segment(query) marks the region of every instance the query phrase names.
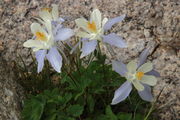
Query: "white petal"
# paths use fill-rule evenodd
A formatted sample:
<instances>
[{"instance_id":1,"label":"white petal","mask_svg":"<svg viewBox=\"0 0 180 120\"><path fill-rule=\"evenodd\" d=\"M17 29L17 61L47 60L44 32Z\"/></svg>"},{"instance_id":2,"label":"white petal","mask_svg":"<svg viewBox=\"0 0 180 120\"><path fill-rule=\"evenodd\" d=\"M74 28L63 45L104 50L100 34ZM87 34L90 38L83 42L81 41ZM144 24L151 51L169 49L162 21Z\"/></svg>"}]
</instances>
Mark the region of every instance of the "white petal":
<instances>
[{"instance_id":1,"label":"white petal","mask_svg":"<svg viewBox=\"0 0 180 120\"><path fill-rule=\"evenodd\" d=\"M147 84L151 86L152 86L156 85L157 81L156 77L151 75L144 75L140 81L143 83Z\"/></svg>"},{"instance_id":2,"label":"white petal","mask_svg":"<svg viewBox=\"0 0 180 120\"><path fill-rule=\"evenodd\" d=\"M24 42L23 46L26 47L30 48L29 47L43 48L44 47L42 42L37 40L29 40L25 42Z\"/></svg>"},{"instance_id":3,"label":"white petal","mask_svg":"<svg viewBox=\"0 0 180 120\"><path fill-rule=\"evenodd\" d=\"M47 32L43 29L39 23L32 23L31 26L31 30L34 35L37 33L35 32L41 32L45 34L47 37Z\"/></svg>"},{"instance_id":4,"label":"white petal","mask_svg":"<svg viewBox=\"0 0 180 120\"><path fill-rule=\"evenodd\" d=\"M59 13L58 10L58 5L53 4L52 7L53 7L52 10L52 16L54 20L58 20Z\"/></svg>"},{"instance_id":5,"label":"white petal","mask_svg":"<svg viewBox=\"0 0 180 120\"><path fill-rule=\"evenodd\" d=\"M83 18L78 18L80 19L76 19L75 22L77 26L85 30L86 32L91 33L91 32L87 27L88 20L87 22L87 20Z\"/></svg>"},{"instance_id":6,"label":"white petal","mask_svg":"<svg viewBox=\"0 0 180 120\"><path fill-rule=\"evenodd\" d=\"M137 68L137 64L136 61L132 60L134 61L130 61L127 65L127 68L128 72L133 73L135 73Z\"/></svg>"},{"instance_id":7,"label":"white petal","mask_svg":"<svg viewBox=\"0 0 180 120\"><path fill-rule=\"evenodd\" d=\"M108 20L108 18L104 18L102 22L102 27L104 27L104 26Z\"/></svg>"},{"instance_id":8,"label":"white petal","mask_svg":"<svg viewBox=\"0 0 180 120\"><path fill-rule=\"evenodd\" d=\"M144 90L142 91L138 91L139 96L144 100L150 102L154 101L153 100L153 96L152 95L150 86L146 85L144 85Z\"/></svg>"},{"instance_id":9,"label":"white petal","mask_svg":"<svg viewBox=\"0 0 180 120\"><path fill-rule=\"evenodd\" d=\"M45 10L41 10L39 13L40 18L44 20L45 21L49 21L47 20L52 21L52 16L49 12Z\"/></svg>"},{"instance_id":10,"label":"white petal","mask_svg":"<svg viewBox=\"0 0 180 120\"><path fill-rule=\"evenodd\" d=\"M91 36L92 35L86 32L78 32L77 35L78 37L85 38L90 38Z\"/></svg>"},{"instance_id":11,"label":"white petal","mask_svg":"<svg viewBox=\"0 0 180 120\"><path fill-rule=\"evenodd\" d=\"M121 85L115 92L114 97L111 104L114 105L126 99L129 95L132 89L132 84L129 82L127 81Z\"/></svg>"},{"instance_id":12,"label":"white petal","mask_svg":"<svg viewBox=\"0 0 180 120\"><path fill-rule=\"evenodd\" d=\"M45 20L44 22L43 20L39 18L34 18L37 20L42 24L44 25L45 24Z\"/></svg>"},{"instance_id":13,"label":"white petal","mask_svg":"<svg viewBox=\"0 0 180 120\"><path fill-rule=\"evenodd\" d=\"M62 58L58 51L56 47L52 47L54 48L51 48L46 56L48 60L51 64L54 69L58 72L61 72L62 62Z\"/></svg>"},{"instance_id":14,"label":"white petal","mask_svg":"<svg viewBox=\"0 0 180 120\"><path fill-rule=\"evenodd\" d=\"M74 33L72 29L66 28L61 28L63 29L59 29L57 32L57 36L56 34L55 38L56 42L58 40L63 41L68 39L74 35Z\"/></svg>"},{"instance_id":15,"label":"white petal","mask_svg":"<svg viewBox=\"0 0 180 120\"><path fill-rule=\"evenodd\" d=\"M49 34L52 34L53 33L52 28L52 21L46 21L44 24ZM43 32L47 34L47 32L45 31ZM43 28L43 30L44 30L44 29Z\"/></svg>"},{"instance_id":16,"label":"white petal","mask_svg":"<svg viewBox=\"0 0 180 120\"><path fill-rule=\"evenodd\" d=\"M90 21L92 22L93 20L96 24L96 26L98 29L101 28L101 13L98 9L94 9L92 13L91 14Z\"/></svg>"},{"instance_id":17,"label":"white petal","mask_svg":"<svg viewBox=\"0 0 180 120\"><path fill-rule=\"evenodd\" d=\"M108 30L111 29L112 26L117 23L122 21L123 19L124 21L125 15L121 15L123 16L119 16L108 20L104 26L104 28L103 26L104 30Z\"/></svg>"},{"instance_id":18,"label":"white petal","mask_svg":"<svg viewBox=\"0 0 180 120\"><path fill-rule=\"evenodd\" d=\"M146 63L139 67L137 71L140 72L144 72L145 73L150 72L153 68L153 67L152 63L148 62L149 63Z\"/></svg>"},{"instance_id":19,"label":"white petal","mask_svg":"<svg viewBox=\"0 0 180 120\"><path fill-rule=\"evenodd\" d=\"M139 82L141 81L135 80L133 81L132 82L135 88L139 91L140 91L144 90L144 86Z\"/></svg>"},{"instance_id":20,"label":"white petal","mask_svg":"<svg viewBox=\"0 0 180 120\"><path fill-rule=\"evenodd\" d=\"M123 63L119 61L112 61L112 66L113 70L114 70L122 76L126 76L125 75L127 71L126 65Z\"/></svg>"},{"instance_id":21,"label":"white petal","mask_svg":"<svg viewBox=\"0 0 180 120\"><path fill-rule=\"evenodd\" d=\"M91 40L93 41L84 41L83 44L81 51L82 51L80 58L82 58L88 55L95 50L97 45L97 41L95 40Z\"/></svg>"},{"instance_id":22,"label":"white petal","mask_svg":"<svg viewBox=\"0 0 180 120\"><path fill-rule=\"evenodd\" d=\"M44 65L44 61L47 51L48 50L40 50L36 52L35 55L38 63L38 67L37 71L38 73L42 71Z\"/></svg>"},{"instance_id":23,"label":"white petal","mask_svg":"<svg viewBox=\"0 0 180 120\"><path fill-rule=\"evenodd\" d=\"M127 45L123 39L115 34L116 33L112 33L110 34L109 34L105 36L103 36L104 40L103 38L103 42L105 42L111 45L113 45L117 47L123 48L127 47Z\"/></svg>"}]
</instances>

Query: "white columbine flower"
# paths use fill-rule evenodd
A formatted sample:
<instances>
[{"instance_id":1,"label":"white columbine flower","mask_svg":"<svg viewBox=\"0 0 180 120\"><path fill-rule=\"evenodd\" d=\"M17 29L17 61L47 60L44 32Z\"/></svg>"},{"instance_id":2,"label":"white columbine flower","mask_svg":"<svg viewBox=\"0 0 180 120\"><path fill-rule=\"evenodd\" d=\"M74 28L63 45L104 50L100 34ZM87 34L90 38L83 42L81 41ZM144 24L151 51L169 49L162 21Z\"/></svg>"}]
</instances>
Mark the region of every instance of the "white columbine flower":
<instances>
[{"instance_id":1,"label":"white columbine flower","mask_svg":"<svg viewBox=\"0 0 180 120\"><path fill-rule=\"evenodd\" d=\"M57 49L55 45L55 43L53 35L51 28L51 24L50 22L49 25L50 28L42 28L42 26L40 24L36 23L32 23L31 28L31 30L34 35L35 36L31 39L27 41L22 45L25 47L32 48L36 55L36 57L38 64L38 73L41 72L44 65L44 62L45 56L51 64L54 69L58 72L60 72L62 64L62 58Z\"/></svg>"},{"instance_id":2,"label":"white columbine flower","mask_svg":"<svg viewBox=\"0 0 180 120\"><path fill-rule=\"evenodd\" d=\"M25 42L24 45L26 47L32 47L34 52L35 52L41 49L50 49L54 44L53 36L50 23L49 24L49 29L48 27L46 31L39 23L32 23L31 26L31 32L33 33L34 37L31 39Z\"/></svg>"},{"instance_id":3,"label":"white columbine flower","mask_svg":"<svg viewBox=\"0 0 180 120\"><path fill-rule=\"evenodd\" d=\"M156 85L157 79L155 78L160 76L159 73L154 70L153 71L153 67L152 63L148 62L149 63L144 63L148 55L148 49L147 49L141 53L140 58L138 63L137 63L134 61L129 62L127 65L127 66L121 62L115 61L112 62L112 66L115 71L128 80L120 86L115 92L114 97L111 104L113 105L118 103L126 99L129 95L132 89L132 83L134 86L138 91L138 93L143 100L148 101L152 101L153 99L150 86L152 86Z\"/></svg>"},{"instance_id":4,"label":"white columbine flower","mask_svg":"<svg viewBox=\"0 0 180 120\"><path fill-rule=\"evenodd\" d=\"M104 35L104 31L105 32L111 28L114 24L119 22L123 20L125 17L125 15L120 16L109 20L106 18L105 17L102 21L102 16L100 11L97 9L96 9L91 13L90 20L88 21L84 18L80 18L75 20L76 23L78 27L83 29L83 31L78 32L77 35L78 36L85 39L82 40L83 44L81 51L82 51L81 58L88 55L89 54L95 50L97 45L97 41L100 41L108 43L108 44L123 48L126 47L126 44L122 38L118 36L114 33L111 33L107 35Z\"/></svg>"},{"instance_id":5,"label":"white columbine flower","mask_svg":"<svg viewBox=\"0 0 180 120\"><path fill-rule=\"evenodd\" d=\"M62 58L57 49L56 44L57 41L64 41L68 39L72 36L74 35L74 31L68 28L64 28L60 23L58 16L58 7L55 5L54 4L52 10L47 8L42 9L39 14L41 19L37 19L43 24L44 27L37 23L32 23L31 28L32 33L34 34L34 37L24 43L24 47L30 47L34 49L32 50L36 52L36 57L38 64L38 73L41 72L44 65L44 62L45 56L51 64L54 69L58 72L62 71L61 70L62 64ZM62 50L61 52L63 52Z\"/></svg>"}]
</instances>

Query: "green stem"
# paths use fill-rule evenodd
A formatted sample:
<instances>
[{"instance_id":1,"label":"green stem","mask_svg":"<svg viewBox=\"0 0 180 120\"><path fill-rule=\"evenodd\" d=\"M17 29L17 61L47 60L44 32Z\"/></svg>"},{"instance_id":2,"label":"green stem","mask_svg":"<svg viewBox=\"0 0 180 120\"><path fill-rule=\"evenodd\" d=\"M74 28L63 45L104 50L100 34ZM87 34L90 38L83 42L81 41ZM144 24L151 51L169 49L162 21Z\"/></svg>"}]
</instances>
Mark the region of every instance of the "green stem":
<instances>
[{"instance_id":1,"label":"green stem","mask_svg":"<svg viewBox=\"0 0 180 120\"><path fill-rule=\"evenodd\" d=\"M152 112L154 108L154 103L153 103L148 113L144 119L144 120L148 120L148 118Z\"/></svg>"},{"instance_id":2,"label":"green stem","mask_svg":"<svg viewBox=\"0 0 180 120\"><path fill-rule=\"evenodd\" d=\"M64 68L65 71L68 76L69 76L76 86L78 89L78 86L76 82L76 81L71 74L72 73L70 73Z\"/></svg>"},{"instance_id":3,"label":"green stem","mask_svg":"<svg viewBox=\"0 0 180 120\"><path fill-rule=\"evenodd\" d=\"M101 53L100 42L98 40L98 47L100 55L101 55Z\"/></svg>"}]
</instances>

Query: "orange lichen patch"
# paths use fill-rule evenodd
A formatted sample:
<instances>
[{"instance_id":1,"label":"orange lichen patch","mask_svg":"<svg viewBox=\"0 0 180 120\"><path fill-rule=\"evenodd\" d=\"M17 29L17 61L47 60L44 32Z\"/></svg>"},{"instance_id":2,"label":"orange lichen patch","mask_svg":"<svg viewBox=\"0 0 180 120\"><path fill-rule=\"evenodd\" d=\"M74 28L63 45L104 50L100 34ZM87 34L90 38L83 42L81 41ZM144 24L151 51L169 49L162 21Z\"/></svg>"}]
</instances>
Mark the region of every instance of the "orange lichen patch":
<instances>
[{"instance_id":1,"label":"orange lichen patch","mask_svg":"<svg viewBox=\"0 0 180 120\"><path fill-rule=\"evenodd\" d=\"M97 30L96 25L94 21L90 22L87 23L87 28L93 32L97 32Z\"/></svg>"},{"instance_id":2,"label":"orange lichen patch","mask_svg":"<svg viewBox=\"0 0 180 120\"><path fill-rule=\"evenodd\" d=\"M37 40L43 41L47 41L46 35L44 33L40 32L36 32L35 35Z\"/></svg>"},{"instance_id":3,"label":"orange lichen patch","mask_svg":"<svg viewBox=\"0 0 180 120\"><path fill-rule=\"evenodd\" d=\"M140 80L141 80L144 75L144 73L142 72L137 72L136 75L137 79Z\"/></svg>"},{"instance_id":4,"label":"orange lichen patch","mask_svg":"<svg viewBox=\"0 0 180 120\"><path fill-rule=\"evenodd\" d=\"M40 10L50 12L53 10L50 8L43 8Z\"/></svg>"}]
</instances>

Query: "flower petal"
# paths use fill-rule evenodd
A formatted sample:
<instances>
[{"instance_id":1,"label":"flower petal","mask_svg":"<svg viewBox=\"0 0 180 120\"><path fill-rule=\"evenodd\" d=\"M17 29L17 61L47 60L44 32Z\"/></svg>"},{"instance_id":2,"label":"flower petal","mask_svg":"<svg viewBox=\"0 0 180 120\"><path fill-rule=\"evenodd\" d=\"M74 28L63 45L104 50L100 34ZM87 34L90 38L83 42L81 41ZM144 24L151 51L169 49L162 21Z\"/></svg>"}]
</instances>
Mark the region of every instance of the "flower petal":
<instances>
[{"instance_id":1,"label":"flower petal","mask_svg":"<svg viewBox=\"0 0 180 120\"><path fill-rule=\"evenodd\" d=\"M104 30L108 30L111 29L112 26L117 23L122 21L122 19L123 21L126 15L121 15L123 16L119 16L108 20L104 26L104 28L103 26Z\"/></svg>"},{"instance_id":2,"label":"flower petal","mask_svg":"<svg viewBox=\"0 0 180 120\"><path fill-rule=\"evenodd\" d=\"M37 71L38 73L42 71L44 65L44 61L47 51L48 50L37 50L39 51L35 52L35 55L38 63L38 67Z\"/></svg>"},{"instance_id":3,"label":"flower petal","mask_svg":"<svg viewBox=\"0 0 180 120\"><path fill-rule=\"evenodd\" d=\"M145 84L152 86L156 85L157 81L156 77L151 75L144 75L140 81Z\"/></svg>"},{"instance_id":4,"label":"flower petal","mask_svg":"<svg viewBox=\"0 0 180 120\"><path fill-rule=\"evenodd\" d=\"M102 18L101 13L98 9L94 9L92 13L91 14L90 21L92 22L93 20L96 24L96 26L98 29L101 28L101 18L102 20L101 16Z\"/></svg>"},{"instance_id":5,"label":"flower petal","mask_svg":"<svg viewBox=\"0 0 180 120\"><path fill-rule=\"evenodd\" d=\"M23 46L25 47L29 47L27 48L31 47L32 49L32 47L39 48L40 49L44 47L42 42L37 40L30 40L32 39L28 40L25 42L24 42Z\"/></svg>"},{"instance_id":6,"label":"flower petal","mask_svg":"<svg viewBox=\"0 0 180 120\"><path fill-rule=\"evenodd\" d=\"M102 21L102 26L103 28L106 23L107 23L108 19L109 18L104 18Z\"/></svg>"},{"instance_id":7,"label":"flower petal","mask_svg":"<svg viewBox=\"0 0 180 120\"><path fill-rule=\"evenodd\" d=\"M115 92L114 97L111 104L114 105L126 99L129 95L132 89L132 84L129 82L127 81L121 85Z\"/></svg>"},{"instance_id":8,"label":"flower petal","mask_svg":"<svg viewBox=\"0 0 180 120\"><path fill-rule=\"evenodd\" d=\"M149 63L146 63L139 67L137 71L140 72L144 72L145 73L150 72L153 68L153 67L152 63L148 62Z\"/></svg>"},{"instance_id":9,"label":"flower petal","mask_svg":"<svg viewBox=\"0 0 180 120\"><path fill-rule=\"evenodd\" d=\"M55 41L59 41L57 40L63 41L68 39L74 35L74 33L72 29L66 28L62 28L57 31L57 35L55 37Z\"/></svg>"},{"instance_id":10,"label":"flower petal","mask_svg":"<svg viewBox=\"0 0 180 120\"><path fill-rule=\"evenodd\" d=\"M137 68L137 64L136 61L132 60L134 61L130 61L127 65L127 68L128 72L133 73L135 73Z\"/></svg>"},{"instance_id":11,"label":"flower petal","mask_svg":"<svg viewBox=\"0 0 180 120\"><path fill-rule=\"evenodd\" d=\"M58 5L53 4L52 7L52 16L54 20L58 20L59 13L58 10Z\"/></svg>"},{"instance_id":12,"label":"flower petal","mask_svg":"<svg viewBox=\"0 0 180 120\"><path fill-rule=\"evenodd\" d=\"M57 22L63 23L65 20L64 18L60 17L57 19Z\"/></svg>"},{"instance_id":13,"label":"flower petal","mask_svg":"<svg viewBox=\"0 0 180 120\"><path fill-rule=\"evenodd\" d=\"M54 48L51 48L46 56L48 60L51 64L54 69L58 72L61 72L62 62L62 58L58 51L56 47L52 47Z\"/></svg>"},{"instance_id":14,"label":"flower petal","mask_svg":"<svg viewBox=\"0 0 180 120\"><path fill-rule=\"evenodd\" d=\"M85 38L90 38L91 36L89 33L85 32L79 32L76 34L78 37Z\"/></svg>"},{"instance_id":15,"label":"flower petal","mask_svg":"<svg viewBox=\"0 0 180 120\"><path fill-rule=\"evenodd\" d=\"M103 42L105 42L111 45L113 45L117 47L123 48L127 47L127 45L123 39L114 33L110 33L112 34L109 34L105 36L102 37L104 38Z\"/></svg>"},{"instance_id":16,"label":"flower petal","mask_svg":"<svg viewBox=\"0 0 180 120\"><path fill-rule=\"evenodd\" d=\"M52 21L53 31L53 35L56 36L59 30L63 28L63 25L62 24L58 24L57 22Z\"/></svg>"},{"instance_id":17,"label":"flower petal","mask_svg":"<svg viewBox=\"0 0 180 120\"><path fill-rule=\"evenodd\" d=\"M148 55L149 55L149 49L145 49L140 55L138 65L139 68L142 64L144 64L146 60Z\"/></svg>"},{"instance_id":18,"label":"flower petal","mask_svg":"<svg viewBox=\"0 0 180 120\"><path fill-rule=\"evenodd\" d=\"M42 9L39 13L40 18L44 20L45 22L49 20L51 21L52 20L52 16L49 11L43 10Z\"/></svg>"},{"instance_id":19,"label":"flower petal","mask_svg":"<svg viewBox=\"0 0 180 120\"><path fill-rule=\"evenodd\" d=\"M160 77L160 76L159 72L155 71L156 70L151 70L151 71L146 73L146 75L154 75L152 76Z\"/></svg>"},{"instance_id":20,"label":"flower petal","mask_svg":"<svg viewBox=\"0 0 180 120\"><path fill-rule=\"evenodd\" d=\"M112 61L112 66L113 70L120 74L121 76L125 76L125 74L127 71L126 65L123 63L119 61Z\"/></svg>"},{"instance_id":21,"label":"flower petal","mask_svg":"<svg viewBox=\"0 0 180 120\"><path fill-rule=\"evenodd\" d=\"M91 40L93 41L84 41L83 44L81 51L82 51L80 58L82 58L86 56L95 50L97 45L97 41L95 40Z\"/></svg>"},{"instance_id":22,"label":"flower petal","mask_svg":"<svg viewBox=\"0 0 180 120\"><path fill-rule=\"evenodd\" d=\"M34 35L37 33L35 32L43 32L47 37L47 32L43 29L39 23L32 23L31 26L31 30Z\"/></svg>"},{"instance_id":23,"label":"flower petal","mask_svg":"<svg viewBox=\"0 0 180 120\"><path fill-rule=\"evenodd\" d=\"M151 90L150 86L146 85L144 85L144 90L142 91L138 91L139 96L144 100L150 102L152 102L153 98L152 93L151 95Z\"/></svg>"},{"instance_id":24,"label":"flower petal","mask_svg":"<svg viewBox=\"0 0 180 120\"><path fill-rule=\"evenodd\" d=\"M87 23L89 22L85 19L83 18L79 18L75 20L76 25L81 28L85 30L86 32L91 33L91 32L87 27Z\"/></svg>"},{"instance_id":25,"label":"flower petal","mask_svg":"<svg viewBox=\"0 0 180 120\"><path fill-rule=\"evenodd\" d=\"M141 81L135 80L133 81L132 82L135 88L139 91L140 91L144 90L144 86L139 82Z\"/></svg>"}]
</instances>

